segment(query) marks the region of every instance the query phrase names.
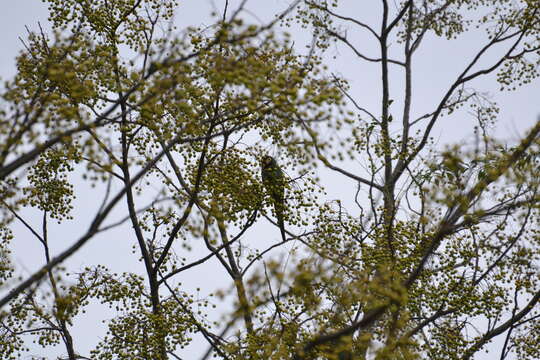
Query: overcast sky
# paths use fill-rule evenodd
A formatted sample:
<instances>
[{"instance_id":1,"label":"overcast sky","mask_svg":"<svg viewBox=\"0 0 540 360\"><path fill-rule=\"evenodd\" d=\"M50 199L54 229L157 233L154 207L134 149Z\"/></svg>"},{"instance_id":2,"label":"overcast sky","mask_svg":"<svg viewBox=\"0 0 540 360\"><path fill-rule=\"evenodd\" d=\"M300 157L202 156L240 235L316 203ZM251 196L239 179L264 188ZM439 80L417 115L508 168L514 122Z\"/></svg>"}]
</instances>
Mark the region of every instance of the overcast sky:
<instances>
[{"instance_id":1,"label":"overcast sky","mask_svg":"<svg viewBox=\"0 0 540 360\"><path fill-rule=\"evenodd\" d=\"M481 37L465 36L459 40L454 40L450 46L447 42L438 42L433 37L426 40L433 45L423 47L414 68L417 72L415 76L414 113L419 115L433 108L434 98L439 99L442 93L470 59L470 55L481 46ZM23 46L19 38L26 38L26 26L33 31L38 29L39 21L48 32L47 8L40 0L9 1L9 6L4 5L0 17L0 29L2 36L2 51L0 55L0 75L3 81L9 79L15 74L15 57ZM512 142L518 139L534 121L539 111L540 82L537 81L514 92L493 93L493 97L501 105L500 121L497 127L497 134ZM351 93L367 107L378 113L380 97L380 76L376 67L358 62L347 49L333 47L328 50L327 59L331 70L343 75L351 81ZM117 232L94 239L78 254L69 260L67 266L76 270L93 263L102 263L116 271L128 271L137 265L133 256L123 257L117 255L131 252L131 243L122 240L122 232ZM36 240L22 229L18 227L14 256L15 265L23 267L28 274L43 264L43 256ZM464 114L462 118L444 118L433 133L440 146L457 141L471 142L473 119ZM96 341L97 337L103 335L101 326L95 323L95 317L88 315L75 322L73 331L77 348L86 355ZM209 24L208 12L212 7L211 3L198 0L182 1L186 8L178 11L176 21L179 26L198 24ZM248 7L253 13L244 15L255 22L259 19L266 21L278 10L286 8L288 2L283 0L250 0ZM366 22L377 23L378 0L347 1L346 14L359 14ZM59 240L53 245L56 252L66 248L74 241L81 228L81 222L72 221L50 231ZM195 288L204 279L209 288L221 286L221 278L203 268L195 275L182 280L187 288ZM328 186L329 197L350 198L341 183L336 183L331 173L323 172L325 182ZM93 190L89 188L76 200L76 219L93 199ZM376 50L375 45L369 37L362 35L354 40L368 52ZM487 91L493 91L498 88L493 80L482 80L473 84ZM310 34L305 30L293 29L293 38L299 39L298 44L309 40ZM403 86L401 75L391 78L393 89L398 90ZM34 355L52 356L57 354L48 351L40 354L40 348L34 348ZM38 213L28 212L27 217L37 219ZM121 214L123 208L118 208L117 215ZM220 0L215 0L214 4L222 4ZM338 55L334 61L331 55ZM353 4L362 3L361 7Z\"/></svg>"}]
</instances>

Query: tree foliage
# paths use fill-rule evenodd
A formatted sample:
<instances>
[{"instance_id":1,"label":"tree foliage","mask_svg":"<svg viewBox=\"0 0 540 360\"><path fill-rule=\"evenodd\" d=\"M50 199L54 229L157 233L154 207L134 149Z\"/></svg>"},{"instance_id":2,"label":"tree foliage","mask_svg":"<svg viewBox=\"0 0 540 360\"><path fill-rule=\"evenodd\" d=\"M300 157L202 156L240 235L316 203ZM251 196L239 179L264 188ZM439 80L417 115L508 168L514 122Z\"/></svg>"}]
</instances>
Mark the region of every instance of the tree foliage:
<instances>
[{"instance_id":1,"label":"tree foliage","mask_svg":"<svg viewBox=\"0 0 540 360\"><path fill-rule=\"evenodd\" d=\"M70 359L179 359L185 347L203 358L238 359L470 359L490 348L501 358L537 359L540 355L539 322L540 281L539 180L540 120L535 121L522 138L513 143L493 137L493 125L498 119L499 105L477 87L479 78L492 77L503 92L537 81L540 62L540 5L537 1L427 0L378 1L377 25L350 14L344 1L297 0L267 23L254 25L246 21L246 2L225 5L213 15L212 26L176 28L172 17L185 6L173 0L47 1L53 33L30 33L17 60L17 75L3 87L0 117L0 214L1 358L14 359L33 351L27 345L34 340L46 356L55 348ZM435 38L448 46L475 32L485 40L441 95L424 100L430 109L424 113L414 107L416 62L431 51L425 40ZM86 253L82 245L101 239L111 240L118 234L133 246L133 254L116 254L119 259L135 258L140 267L120 272L110 270L120 264L99 263L79 270L61 267L70 256ZM335 48L353 55L352 68L368 65L380 74L378 110L370 109L353 90L356 73L331 73L326 63ZM73 335L83 314L99 305L114 312L105 322L106 332L87 353L80 350L80 340ZM44 261L31 276L24 276L11 258L12 243L31 234ZM442 148L434 141L434 129L466 116L476 140ZM261 159L275 159L286 198L280 211L261 178ZM306 55L285 27L297 27L314 35ZM180 281L184 273L201 280L195 292ZM75 221L78 229L53 240L49 228L65 230ZM75 203L91 185L92 200L79 209ZM207 277L223 278L222 287L210 288ZM343 197L337 199L325 193L337 186ZM374 43L364 47L358 39L368 39ZM376 55L366 53L375 43Z\"/></svg>"}]
</instances>

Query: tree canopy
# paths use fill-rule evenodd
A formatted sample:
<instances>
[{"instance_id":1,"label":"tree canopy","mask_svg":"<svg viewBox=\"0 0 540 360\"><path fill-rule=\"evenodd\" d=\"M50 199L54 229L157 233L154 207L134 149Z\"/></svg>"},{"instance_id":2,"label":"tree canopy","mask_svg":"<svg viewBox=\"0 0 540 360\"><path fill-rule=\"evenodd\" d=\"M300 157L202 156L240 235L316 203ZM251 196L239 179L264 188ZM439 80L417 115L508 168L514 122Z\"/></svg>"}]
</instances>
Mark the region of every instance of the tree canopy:
<instances>
[{"instance_id":1,"label":"tree canopy","mask_svg":"<svg viewBox=\"0 0 540 360\"><path fill-rule=\"evenodd\" d=\"M40 358L85 359L360 359L475 359L487 350L501 359L540 359L540 229L539 224L540 116L519 139L495 138L495 123L505 121L493 96L539 85L540 51L540 3L535 0L371 0L352 8L343 0L296 0L266 19L256 21L248 1L222 2L197 26L182 26L174 17L190 4L171 0L47 0L52 31L30 31L16 60L17 74L1 88L0 127L0 358L15 359L41 351ZM450 49L464 43L474 35L475 48L460 57L456 74L436 62L432 66L451 80L419 102L417 80L428 75L424 65L434 53L433 40ZM80 348L81 319L87 315L104 329L89 350ZM40 262L30 274L11 257L15 246L23 242L29 253L40 253ZM469 137L440 144L436 128L449 135L454 127L461 127ZM87 248L98 242L101 254L118 260L107 262ZM68 261L78 255L86 258L83 269ZM377 105L358 94L358 81L370 96ZM119 243L132 247L132 252L114 252ZM270 160L272 172L261 173L261 164ZM337 70L334 65L347 56L348 66ZM492 79L487 90L479 80ZM186 276L198 287L186 286ZM365 81L376 73L376 83ZM365 18L368 7L375 17Z\"/></svg>"}]
</instances>

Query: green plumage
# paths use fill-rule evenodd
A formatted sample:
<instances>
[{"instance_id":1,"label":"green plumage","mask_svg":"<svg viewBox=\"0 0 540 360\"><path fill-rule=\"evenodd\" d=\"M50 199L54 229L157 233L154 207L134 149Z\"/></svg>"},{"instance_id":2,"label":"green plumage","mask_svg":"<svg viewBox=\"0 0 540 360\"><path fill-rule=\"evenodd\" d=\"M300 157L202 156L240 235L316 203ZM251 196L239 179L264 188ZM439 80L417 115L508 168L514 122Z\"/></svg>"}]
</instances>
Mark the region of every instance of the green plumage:
<instances>
[{"instance_id":1,"label":"green plumage","mask_svg":"<svg viewBox=\"0 0 540 360\"><path fill-rule=\"evenodd\" d=\"M269 156L264 156L261 161L261 172L263 183L267 193L272 200L277 220L281 233L283 242L286 239L284 225L284 219L285 201L284 197L285 187L285 178L283 172L273 157Z\"/></svg>"}]
</instances>

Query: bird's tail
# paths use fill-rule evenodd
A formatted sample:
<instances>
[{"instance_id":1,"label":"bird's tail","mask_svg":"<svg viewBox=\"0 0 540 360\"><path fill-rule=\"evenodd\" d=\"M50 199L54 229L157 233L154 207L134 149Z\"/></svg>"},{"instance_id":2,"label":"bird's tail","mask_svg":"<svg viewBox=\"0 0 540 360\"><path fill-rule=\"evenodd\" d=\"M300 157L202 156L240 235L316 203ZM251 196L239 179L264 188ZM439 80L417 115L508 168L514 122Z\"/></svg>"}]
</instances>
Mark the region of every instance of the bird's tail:
<instances>
[{"instance_id":1,"label":"bird's tail","mask_svg":"<svg viewBox=\"0 0 540 360\"><path fill-rule=\"evenodd\" d=\"M280 229L282 240L284 243L286 240L286 235L284 223L283 214L277 214L277 219L278 225Z\"/></svg>"}]
</instances>

